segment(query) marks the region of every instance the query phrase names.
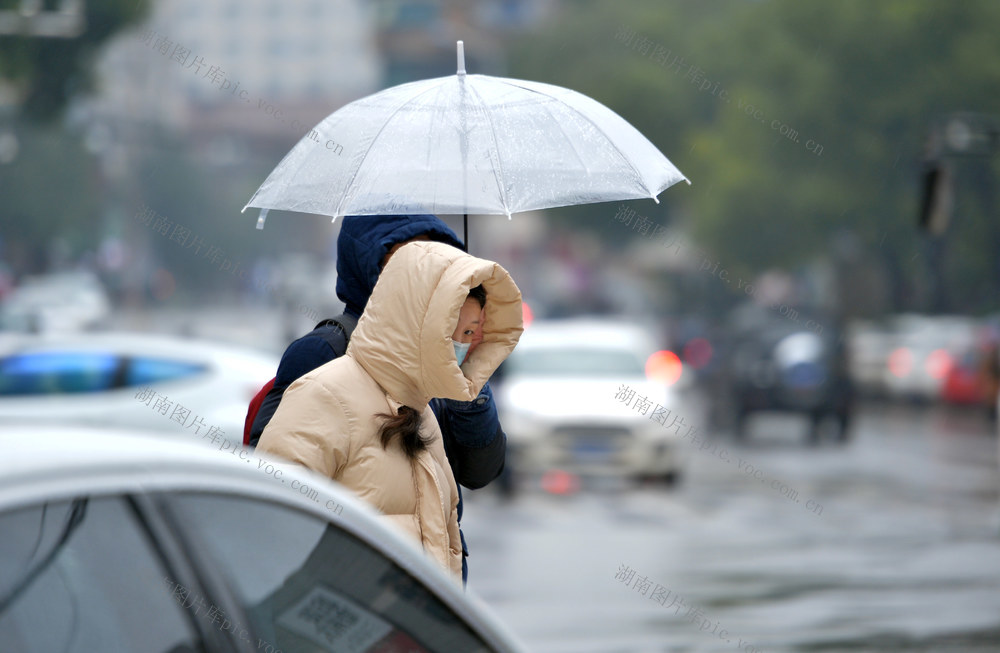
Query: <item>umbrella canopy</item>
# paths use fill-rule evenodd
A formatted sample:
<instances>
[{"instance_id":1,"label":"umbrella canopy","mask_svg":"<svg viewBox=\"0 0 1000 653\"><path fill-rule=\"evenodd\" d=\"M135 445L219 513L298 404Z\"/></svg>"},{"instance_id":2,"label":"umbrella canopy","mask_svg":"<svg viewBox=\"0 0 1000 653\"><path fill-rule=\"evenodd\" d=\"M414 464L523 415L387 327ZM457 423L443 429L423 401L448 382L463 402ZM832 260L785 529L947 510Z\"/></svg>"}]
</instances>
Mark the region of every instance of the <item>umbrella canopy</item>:
<instances>
[{"instance_id":1,"label":"umbrella canopy","mask_svg":"<svg viewBox=\"0 0 1000 653\"><path fill-rule=\"evenodd\" d=\"M334 216L421 213L450 214L503 214L569 205L651 197L686 178L653 144L621 117L597 101L571 90L548 84L465 73L461 41L457 75L399 85L350 103L330 115L300 140L271 173L244 208L281 209Z\"/></svg>"}]
</instances>

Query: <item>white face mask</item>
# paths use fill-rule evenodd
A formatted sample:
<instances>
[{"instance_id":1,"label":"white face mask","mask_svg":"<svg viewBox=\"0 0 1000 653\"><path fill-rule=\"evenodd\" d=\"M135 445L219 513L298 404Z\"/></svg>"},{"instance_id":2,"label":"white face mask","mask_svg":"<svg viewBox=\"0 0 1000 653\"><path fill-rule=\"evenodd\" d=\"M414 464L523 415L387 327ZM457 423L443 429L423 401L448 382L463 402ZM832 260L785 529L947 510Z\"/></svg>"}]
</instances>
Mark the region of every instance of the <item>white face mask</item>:
<instances>
[{"instance_id":1,"label":"white face mask","mask_svg":"<svg viewBox=\"0 0 1000 653\"><path fill-rule=\"evenodd\" d=\"M453 340L453 345L458 365L461 366L466 358L468 351L472 343L462 343Z\"/></svg>"}]
</instances>

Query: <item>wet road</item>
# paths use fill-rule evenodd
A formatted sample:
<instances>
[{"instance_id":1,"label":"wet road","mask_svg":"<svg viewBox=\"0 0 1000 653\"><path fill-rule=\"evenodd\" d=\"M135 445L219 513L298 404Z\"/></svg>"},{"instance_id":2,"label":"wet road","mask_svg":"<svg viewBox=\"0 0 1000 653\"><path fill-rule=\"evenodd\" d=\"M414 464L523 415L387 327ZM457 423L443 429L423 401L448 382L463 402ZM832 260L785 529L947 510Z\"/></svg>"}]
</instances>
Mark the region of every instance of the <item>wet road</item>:
<instances>
[{"instance_id":1,"label":"wet road","mask_svg":"<svg viewBox=\"0 0 1000 653\"><path fill-rule=\"evenodd\" d=\"M686 477L680 488L590 487L575 496L552 496L530 488L509 504L489 492L469 493L463 526L472 552L470 585L532 650L549 652L770 651L1000 651L1000 479L996 439L985 420L944 410L873 406L860 410L851 444L804 447L797 419L762 416L752 423L749 442L738 446L719 436L715 454L691 448Z\"/></svg>"}]
</instances>

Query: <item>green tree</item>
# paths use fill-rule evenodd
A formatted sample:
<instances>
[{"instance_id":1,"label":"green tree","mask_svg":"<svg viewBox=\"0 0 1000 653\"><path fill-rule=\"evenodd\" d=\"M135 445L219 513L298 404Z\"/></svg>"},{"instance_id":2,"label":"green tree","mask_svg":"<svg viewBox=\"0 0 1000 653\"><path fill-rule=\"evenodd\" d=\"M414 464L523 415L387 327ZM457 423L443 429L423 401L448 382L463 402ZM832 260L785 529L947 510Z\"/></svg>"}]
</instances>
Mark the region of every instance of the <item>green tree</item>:
<instances>
[{"instance_id":1,"label":"green tree","mask_svg":"<svg viewBox=\"0 0 1000 653\"><path fill-rule=\"evenodd\" d=\"M926 273L916 221L918 164L929 125L951 111L966 110L995 113L1000 90L1000 5L986 0L947 4L928 0L847 1L832 3L803 3L792 0L721 1L698 3L566 3L564 13L513 49L512 75L570 86L607 104L647 135L693 181L693 187L668 190L657 210L644 202L641 212L662 219L687 215L692 233L735 273L745 277L772 267L794 269L829 253L831 241L841 233L852 234L868 259L880 261L895 283L896 309L913 300L903 289ZM988 215L981 180L959 184L961 219L949 237L946 258L947 285L955 308L982 309L997 294L996 261L1000 229ZM613 239L612 207L564 209L582 225L596 225ZM659 46L685 58L677 66L658 64L652 52ZM635 38L615 37L622 28L634 30ZM988 174L996 185L996 165Z\"/></svg>"},{"instance_id":2,"label":"green tree","mask_svg":"<svg viewBox=\"0 0 1000 653\"><path fill-rule=\"evenodd\" d=\"M1000 43L992 36L1000 26L1000 8L994 3L879 2L801 3L778 0L747 4L731 16L735 24L708 41L715 52L730 53L713 64L733 96L726 112L696 131L692 176L713 175L717 195L699 198L696 232L726 257L742 261L752 270L771 264L794 265L817 255L838 231L852 231L895 272L894 278L913 277L922 258L916 231L918 161L929 126L947 112L963 109L989 111L1000 94ZM988 253L979 228L950 234L953 250L962 252L961 271L950 284L957 303L968 306L975 298L963 295L959 277L989 278ZM792 139L775 131L774 119L794 130ZM746 107L751 104L764 112L758 127ZM806 148L809 142L821 144L822 150ZM906 299L897 291L897 304Z\"/></svg>"}]
</instances>

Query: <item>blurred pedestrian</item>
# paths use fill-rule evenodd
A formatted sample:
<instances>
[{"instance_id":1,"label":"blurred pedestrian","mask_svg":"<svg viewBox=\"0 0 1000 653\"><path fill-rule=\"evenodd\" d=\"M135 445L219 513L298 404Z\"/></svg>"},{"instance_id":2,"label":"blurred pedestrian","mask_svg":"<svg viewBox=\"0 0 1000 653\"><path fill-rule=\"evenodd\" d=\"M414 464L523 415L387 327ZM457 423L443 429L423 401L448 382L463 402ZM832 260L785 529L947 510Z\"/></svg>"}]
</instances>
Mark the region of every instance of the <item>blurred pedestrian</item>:
<instances>
[{"instance_id":1,"label":"blurred pedestrian","mask_svg":"<svg viewBox=\"0 0 1000 653\"><path fill-rule=\"evenodd\" d=\"M472 257L447 244L415 241L399 248L388 260L354 332L344 355L302 376L289 387L259 441L257 450L286 458L342 483L382 512L386 520L419 542L442 568L464 579L464 559L459 524L459 495L452 464L446 456L441 428L430 405L432 396L467 402L476 399L489 377L513 349L521 333L521 296L509 274L495 263ZM481 343L472 351L472 339L481 328Z\"/></svg>"}]
</instances>

